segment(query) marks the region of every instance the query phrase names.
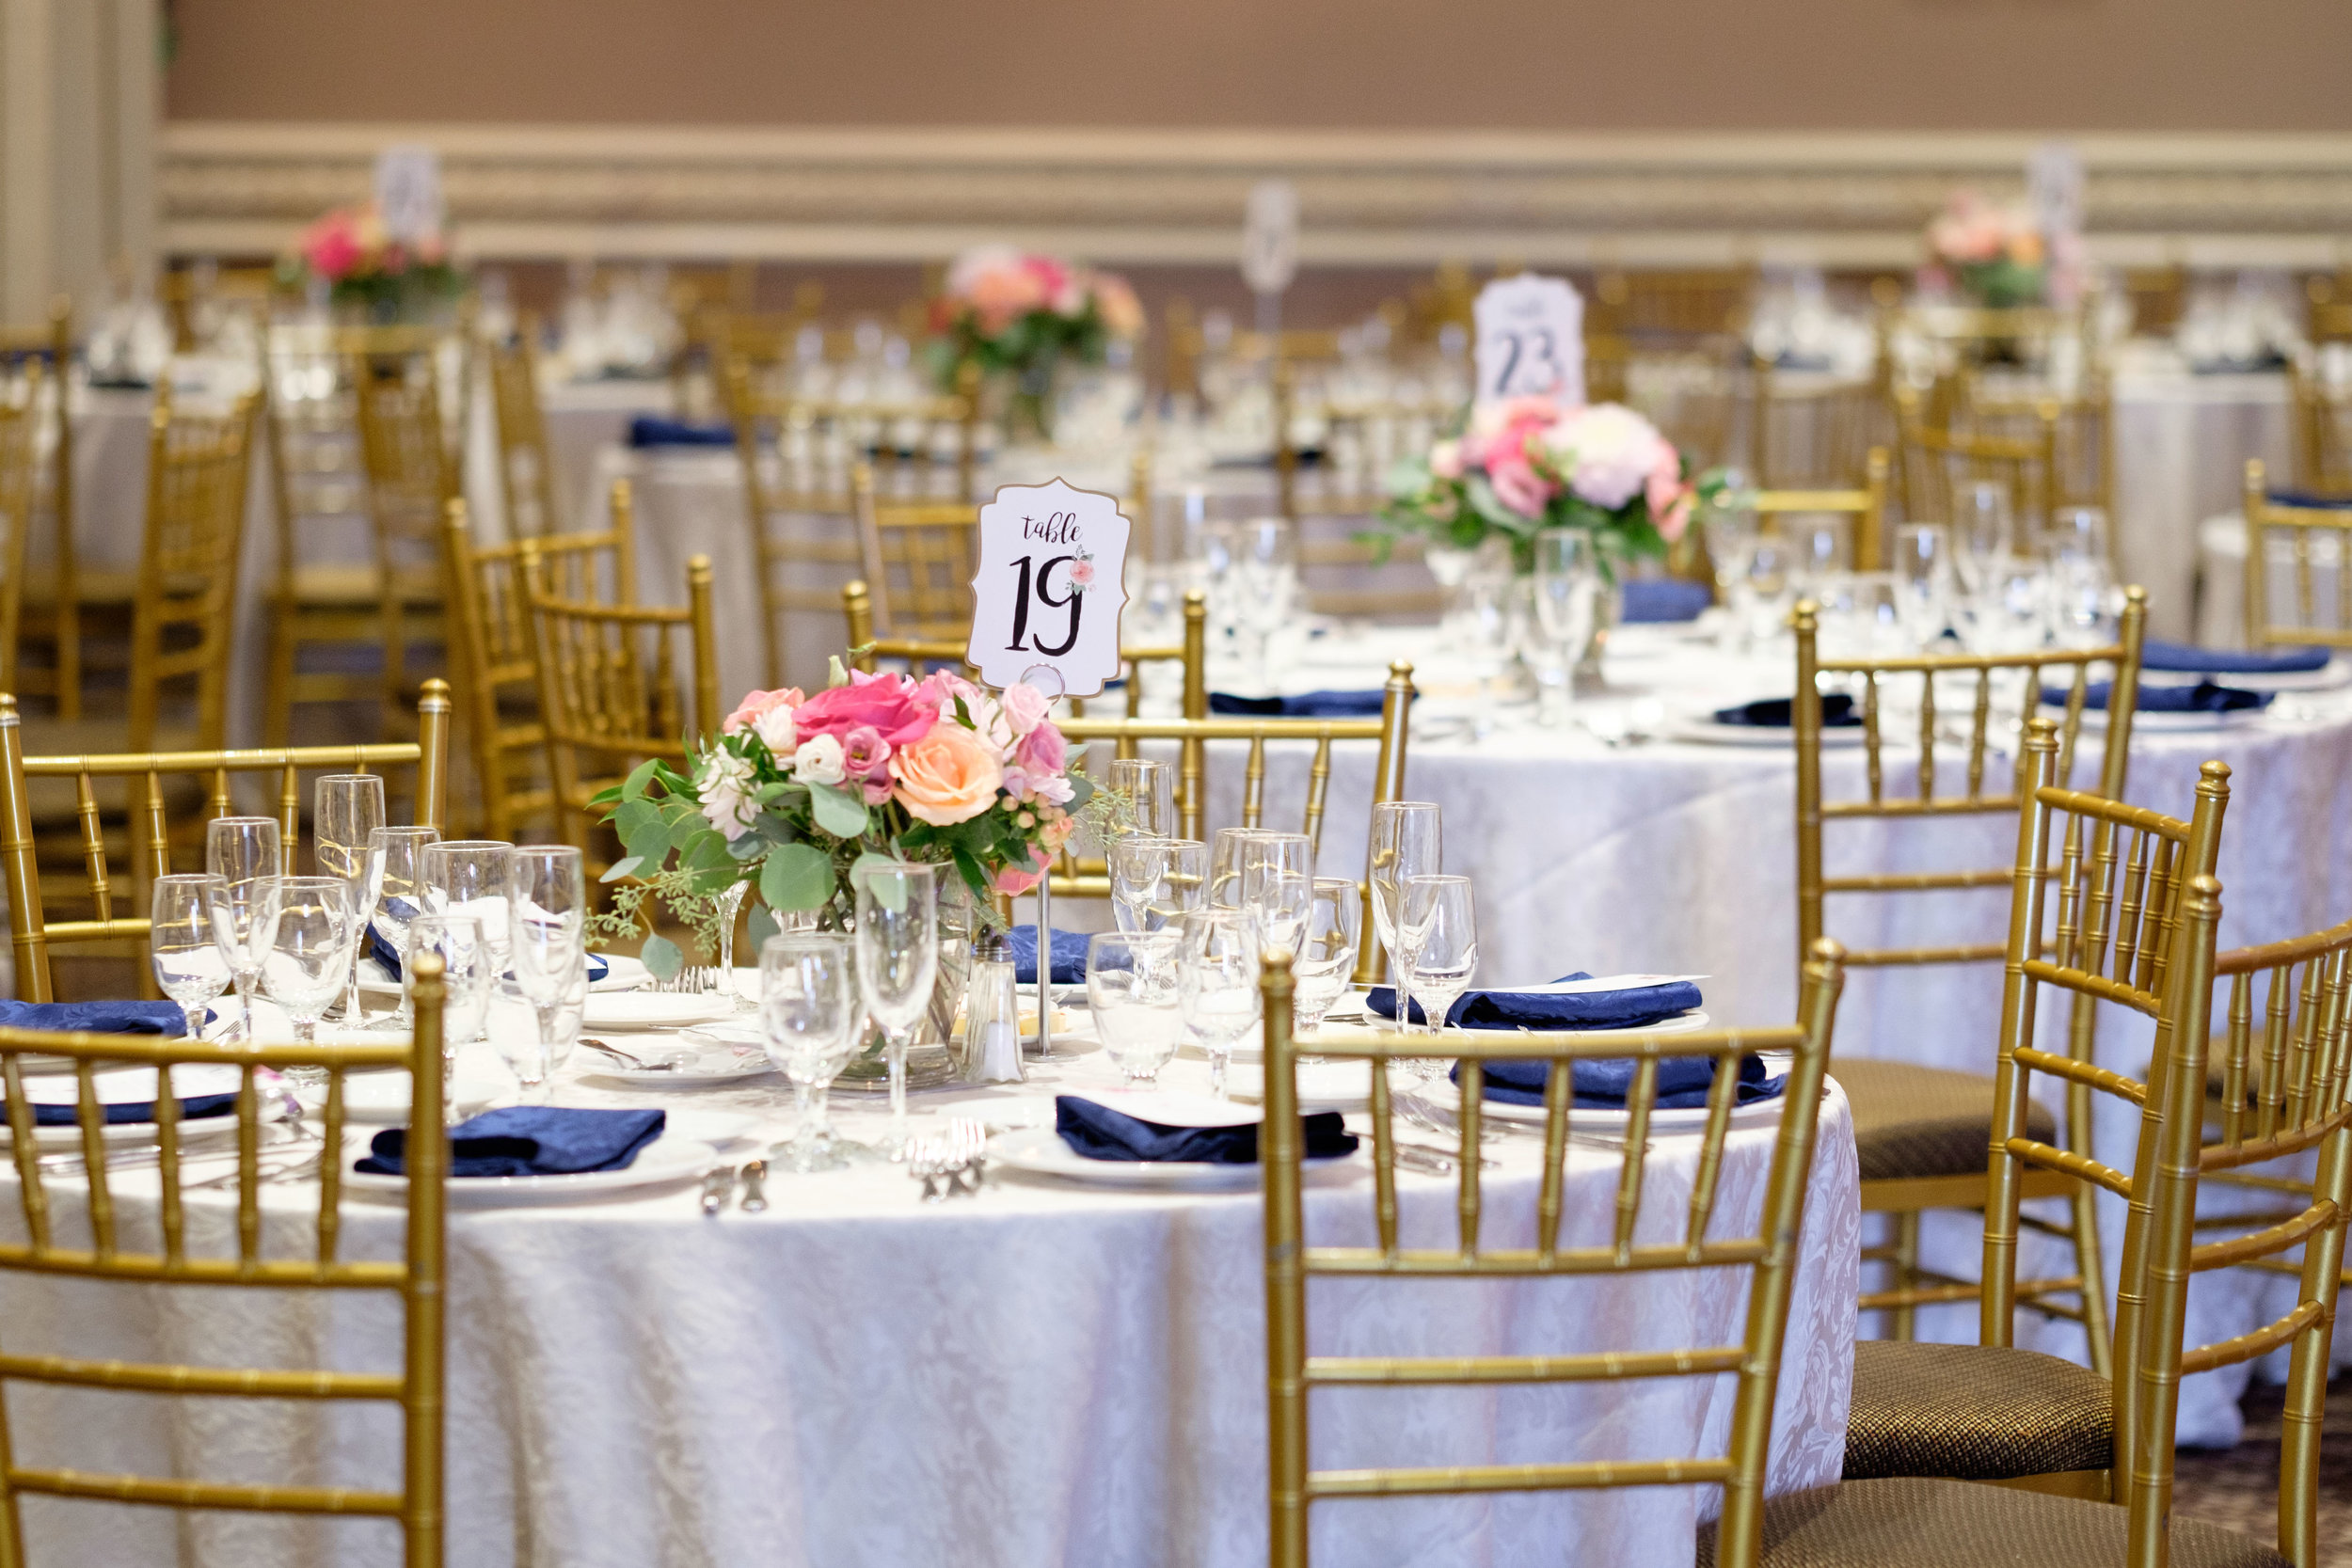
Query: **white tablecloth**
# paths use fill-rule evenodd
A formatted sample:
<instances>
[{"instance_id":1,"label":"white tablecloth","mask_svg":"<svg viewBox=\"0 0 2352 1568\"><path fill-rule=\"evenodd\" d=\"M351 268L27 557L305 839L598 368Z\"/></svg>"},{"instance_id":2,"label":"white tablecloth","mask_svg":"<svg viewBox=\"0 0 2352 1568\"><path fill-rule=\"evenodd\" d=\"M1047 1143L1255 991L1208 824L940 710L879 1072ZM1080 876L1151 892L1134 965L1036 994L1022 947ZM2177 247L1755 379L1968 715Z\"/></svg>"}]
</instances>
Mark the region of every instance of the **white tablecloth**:
<instances>
[{"instance_id":1,"label":"white tablecloth","mask_svg":"<svg viewBox=\"0 0 2352 1568\"><path fill-rule=\"evenodd\" d=\"M2237 510L2247 459L2260 457L2282 483L2290 472L2287 387L2283 373L2194 374L2184 372L2119 372L2112 382L2115 526L2123 577L2149 590L2151 635L2186 641L2196 626L2197 525L2217 512Z\"/></svg>"},{"instance_id":2,"label":"white tablecloth","mask_svg":"<svg viewBox=\"0 0 2352 1568\"><path fill-rule=\"evenodd\" d=\"M1190 1196L1094 1191L995 1175L981 1197L926 1207L899 1168L870 1164L835 1175L771 1177L769 1214L701 1218L691 1189L600 1205L457 1212L451 1221L449 1561L457 1568L643 1568L645 1564L1231 1566L1263 1563L1266 1539L1261 1200L1256 1193ZM1518 1354L1739 1341L1747 1271L1711 1269L1613 1281L1318 1282L1311 1297L1311 1345L1327 1354ZM1728 1378L1495 1390L1333 1391L1311 1412L1317 1465L1488 1462L1723 1452L1733 1395ZM1345 1564L1615 1564L1686 1560L1705 1502L1697 1488L1319 1504L1316 1554ZM240 1403L171 1423L153 1402L11 1391L18 1464L184 1464L208 1476L386 1484L395 1446L392 1423ZM389 1304L345 1299L330 1321L290 1307L274 1315L236 1291L186 1291L176 1304L103 1302L88 1285L3 1287L9 1350L230 1360L262 1350L383 1367L394 1315ZM1774 1489L1832 1481L1842 1463L1857 1282L1858 1190L1850 1114L1834 1089L1823 1110L1774 1425ZM163 1513L26 1499L32 1561L269 1564L396 1562L389 1529L211 1516L182 1530ZM1017 1086L918 1096L917 1110L1050 1119L1053 1084L1109 1082L1100 1052L1065 1040L1077 1053ZM1499 1145L1484 1187L1490 1244L1530 1244L1541 1145L1520 1136ZM788 1091L771 1076L723 1090L624 1093L580 1083L575 1062L564 1100L749 1109L780 1132ZM1759 1206L1771 1132L1735 1132L1723 1171L1717 1234L1748 1234ZM1649 1164L1644 1227L1679 1238L1696 1140L1661 1137ZM1580 1243L1607 1234L1619 1158L1572 1148L1567 1212ZM1309 1187L1308 1238L1320 1243L1371 1236L1370 1177ZM1445 1244L1454 1236L1454 1181L1402 1176L1406 1244ZM387 1255L399 1244L396 1214L361 1208L346 1230L346 1256ZM841 1112L860 1135L880 1128L874 1099ZM1163 1081L1205 1082L1205 1067L1180 1060ZM280 1215L289 1245L310 1239L302 1212ZM268 1189L290 1206L311 1189Z\"/></svg>"}]
</instances>

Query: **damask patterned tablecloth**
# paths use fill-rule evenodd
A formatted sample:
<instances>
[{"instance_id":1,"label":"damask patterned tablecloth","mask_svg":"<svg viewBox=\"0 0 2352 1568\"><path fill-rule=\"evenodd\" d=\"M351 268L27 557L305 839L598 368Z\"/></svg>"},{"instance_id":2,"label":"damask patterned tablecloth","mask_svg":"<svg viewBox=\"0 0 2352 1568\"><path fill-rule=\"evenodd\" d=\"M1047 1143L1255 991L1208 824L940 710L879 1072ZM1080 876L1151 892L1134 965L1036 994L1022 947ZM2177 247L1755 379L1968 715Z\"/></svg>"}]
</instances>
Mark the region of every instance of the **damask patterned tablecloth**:
<instances>
[{"instance_id":1,"label":"damask patterned tablecloth","mask_svg":"<svg viewBox=\"0 0 2352 1568\"><path fill-rule=\"evenodd\" d=\"M456 1212L451 1223L448 1560L456 1568L643 1568L646 1564L1216 1566L1265 1560L1263 1297L1259 1196L1104 1192L993 1174L981 1196L926 1206L900 1168L871 1164L840 1174L771 1177L771 1212L702 1218L691 1187L621 1203ZM1604 1280L1318 1282L1311 1291L1311 1344L1318 1354L1525 1354L1739 1342L1748 1271L1716 1269ZM1316 1465L1482 1463L1724 1452L1733 1400L1728 1377L1513 1389L1329 1390L1311 1407ZM159 1402L19 1386L10 1392L18 1464L160 1465L216 1478L385 1485L399 1449L391 1419L249 1402L203 1402L175 1418ZM1314 1511L1318 1559L1359 1565L1684 1562L1711 1497L1693 1487L1635 1491L1329 1502ZM8 1349L224 1361L253 1354L385 1368L396 1342L389 1301L340 1299L330 1311L225 1291L107 1299L85 1282L0 1285ZM1834 1480L1842 1461L1857 1282L1858 1181L1850 1114L1834 1086L1823 1107L1774 1425L1771 1477L1776 1491ZM397 1562L393 1533L377 1522L310 1524L215 1513L180 1525L162 1513L32 1498L24 1503L34 1562L167 1562L242 1568ZM1109 1083L1107 1061L1083 1042L1026 1085L918 1096L917 1111L1049 1120L1055 1083ZM1531 1245L1541 1144L1520 1135L1497 1146L1484 1184L1487 1245ZM1748 1234L1757 1216L1772 1133L1760 1128L1731 1135L1713 1234ZM1679 1239L1698 1140L1660 1136L1647 1166L1643 1235ZM1607 1240L1620 1161L1613 1152L1571 1148L1565 1222L1578 1244ZM1369 1168L1308 1190L1309 1241L1368 1243L1373 1226ZM1400 1188L1406 1244L1453 1244L1454 1180L1404 1174ZM660 1102L753 1111L778 1132L789 1118L786 1085L764 1076ZM271 1188L273 1246L305 1245L313 1188ZM388 1256L400 1243L397 1211L355 1213L344 1255ZM576 1060L562 1091L566 1102L643 1102L657 1096L581 1079ZM836 1115L859 1135L880 1130L880 1108L836 1101ZM1169 1081L1204 1081L1205 1065L1180 1060Z\"/></svg>"}]
</instances>

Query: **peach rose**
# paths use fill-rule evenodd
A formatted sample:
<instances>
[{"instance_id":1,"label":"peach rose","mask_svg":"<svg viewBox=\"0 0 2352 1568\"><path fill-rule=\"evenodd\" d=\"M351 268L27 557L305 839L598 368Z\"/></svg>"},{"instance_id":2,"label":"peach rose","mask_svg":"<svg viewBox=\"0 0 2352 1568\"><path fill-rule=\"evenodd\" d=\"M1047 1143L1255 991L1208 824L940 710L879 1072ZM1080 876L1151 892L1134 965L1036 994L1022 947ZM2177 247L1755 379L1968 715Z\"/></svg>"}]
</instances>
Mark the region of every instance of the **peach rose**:
<instances>
[{"instance_id":1,"label":"peach rose","mask_svg":"<svg viewBox=\"0 0 2352 1568\"><path fill-rule=\"evenodd\" d=\"M888 768L898 783L893 794L914 817L935 826L952 825L975 816L993 803L1002 782L1002 767L994 751L977 734L952 721L943 721L913 744L900 747L891 755Z\"/></svg>"},{"instance_id":2,"label":"peach rose","mask_svg":"<svg viewBox=\"0 0 2352 1568\"><path fill-rule=\"evenodd\" d=\"M805 699L799 689L784 689L775 690L755 690L746 694L738 706L723 722L723 733L733 734L753 726L772 710L780 706L789 710L798 708Z\"/></svg>"},{"instance_id":3,"label":"peach rose","mask_svg":"<svg viewBox=\"0 0 2352 1568\"><path fill-rule=\"evenodd\" d=\"M1026 870L1007 866L997 872L993 884L996 892L1015 896L1023 895L1033 890L1043 876L1042 871Z\"/></svg>"}]
</instances>

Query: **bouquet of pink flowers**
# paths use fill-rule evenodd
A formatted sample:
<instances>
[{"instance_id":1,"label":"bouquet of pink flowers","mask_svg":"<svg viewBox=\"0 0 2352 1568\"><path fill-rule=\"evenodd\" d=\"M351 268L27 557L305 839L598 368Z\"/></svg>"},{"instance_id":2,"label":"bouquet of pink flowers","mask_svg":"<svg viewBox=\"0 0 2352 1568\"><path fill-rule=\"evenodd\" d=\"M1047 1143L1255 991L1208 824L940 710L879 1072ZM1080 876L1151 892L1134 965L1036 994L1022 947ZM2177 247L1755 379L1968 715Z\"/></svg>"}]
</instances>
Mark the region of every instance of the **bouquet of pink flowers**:
<instances>
[{"instance_id":1,"label":"bouquet of pink flowers","mask_svg":"<svg viewBox=\"0 0 2352 1568\"><path fill-rule=\"evenodd\" d=\"M2048 298L2050 283L2046 240L2024 208L1996 205L1973 191L1955 192L1941 214L1929 226L1926 238L1931 260L1925 281L1933 286L1955 287L1975 304L1991 309L2008 309L2041 304Z\"/></svg>"},{"instance_id":2,"label":"bouquet of pink flowers","mask_svg":"<svg viewBox=\"0 0 2352 1568\"><path fill-rule=\"evenodd\" d=\"M691 745L686 770L651 759L598 798L627 853L604 879L636 878L672 902L725 899L738 885L757 891L760 908L776 914L817 911L826 927L845 927L853 910L850 871L864 858L952 863L975 895L1026 894L1071 835L1093 789L1083 774L1070 770L1065 737L1047 717L1051 699L1027 684L993 694L945 670L916 680L901 674L843 672L836 659L833 685L810 695L796 689L750 692L715 736ZM622 916L633 924L639 889L632 889Z\"/></svg>"},{"instance_id":3,"label":"bouquet of pink flowers","mask_svg":"<svg viewBox=\"0 0 2352 1568\"><path fill-rule=\"evenodd\" d=\"M1509 540L1519 571L1532 571L1534 536L1547 528L1579 528L1592 534L1605 570L1611 559L1662 555L1686 527L1697 496L1687 458L1643 416L1618 404L1565 406L1547 398L1520 397L1478 405L1461 434L1438 440L1425 456L1401 458L1391 469L1382 517L1394 532L1419 533L1436 545L1472 550L1495 534Z\"/></svg>"},{"instance_id":4,"label":"bouquet of pink flowers","mask_svg":"<svg viewBox=\"0 0 2352 1568\"><path fill-rule=\"evenodd\" d=\"M1102 362L1113 341L1134 341L1145 333L1145 317L1135 293L1121 277L1009 247L989 246L969 250L957 260L946 277L945 291L930 303L934 363L943 386L952 386L961 366L972 363L984 373L1009 373L1033 412L1040 412L1055 363L1065 356L1085 363Z\"/></svg>"},{"instance_id":5,"label":"bouquet of pink flowers","mask_svg":"<svg viewBox=\"0 0 2352 1568\"><path fill-rule=\"evenodd\" d=\"M377 319L391 319L417 306L455 296L461 286L460 275L449 262L446 240L436 230L406 244L389 237L377 204L372 200L358 206L331 210L306 229L294 256L281 262L281 270L297 281L312 277L325 279L337 302L365 305Z\"/></svg>"}]
</instances>

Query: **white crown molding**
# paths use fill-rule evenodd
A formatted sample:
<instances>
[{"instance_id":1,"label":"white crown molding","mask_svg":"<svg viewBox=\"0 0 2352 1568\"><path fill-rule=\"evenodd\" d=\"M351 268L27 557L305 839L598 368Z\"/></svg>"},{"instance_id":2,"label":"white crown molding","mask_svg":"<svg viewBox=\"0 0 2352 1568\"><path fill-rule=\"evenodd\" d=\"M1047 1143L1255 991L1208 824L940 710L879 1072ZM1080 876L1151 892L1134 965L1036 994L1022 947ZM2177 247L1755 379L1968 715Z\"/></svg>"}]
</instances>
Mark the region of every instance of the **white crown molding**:
<instances>
[{"instance_id":1,"label":"white crown molding","mask_svg":"<svg viewBox=\"0 0 2352 1568\"><path fill-rule=\"evenodd\" d=\"M924 261L984 240L1015 240L1120 263L1232 261L1248 183L1276 174L1298 183L1306 222L1302 259L1325 265L1425 265L1448 258L1550 264L1702 262L1747 258L1865 267L1916 261L1920 227L1955 184L2013 191L2040 135L1899 133L1659 135L1330 131L686 127L176 122L160 137L165 245L175 253L278 250L321 209L365 194L373 151L392 142L425 142L440 150L458 245L474 257L739 256L807 261ZM2098 135L2068 137L2083 153L2092 250L2119 262L2175 257L2204 264L2330 264L2352 230L2352 135Z\"/></svg>"}]
</instances>

